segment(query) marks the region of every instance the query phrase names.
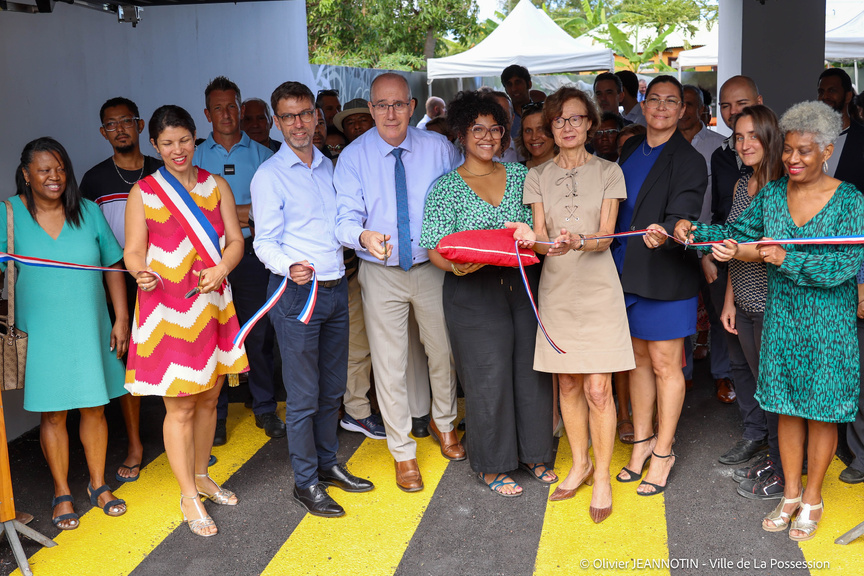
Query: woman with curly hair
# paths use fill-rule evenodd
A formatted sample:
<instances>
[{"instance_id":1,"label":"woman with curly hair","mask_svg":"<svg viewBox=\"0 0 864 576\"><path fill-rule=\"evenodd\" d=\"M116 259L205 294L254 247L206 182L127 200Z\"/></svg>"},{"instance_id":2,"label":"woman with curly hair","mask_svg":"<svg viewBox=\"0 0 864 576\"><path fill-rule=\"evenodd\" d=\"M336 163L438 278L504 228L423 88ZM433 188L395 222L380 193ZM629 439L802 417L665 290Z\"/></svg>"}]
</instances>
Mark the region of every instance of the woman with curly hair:
<instances>
[{"instance_id":1,"label":"woman with curly hair","mask_svg":"<svg viewBox=\"0 0 864 576\"><path fill-rule=\"evenodd\" d=\"M761 522L764 530L776 533L790 527L789 538L796 541L810 540L814 536L823 513L822 483L837 446L837 422L853 422L858 407L859 385L859 357L849 352L856 350L856 310L858 306L855 277L864 259L864 245L788 245L758 244L758 254L767 266L767 291L756 397L764 410L779 414L778 436L785 480L784 494L776 508ZM853 185L834 179L823 171L823 165L831 156L842 125L841 116L822 102L804 102L791 107L780 119L780 130L785 134L782 157L788 175L767 184L732 224L710 226L681 219L675 226L675 237L681 240L725 241L723 247L732 257L738 256L738 242L787 238L858 236L864 233L864 198ZM809 479L804 489L800 478L806 449Z\"/></svg>"},{"instance_id":2,"label":"woman with curly hair","mask_svg":"<svg viewBox=\"0 0 864 576\"><path fill-rule=\"evenodd\" d=\"M507 116L494 97L474 92L460 92L448 106L448 123L465 153L465 162L456 170L441 177L430 192L426 202L420 245L429 249L430 261L447 272L443 288L443 307L456 366L466 397L466 424L470 438L469 460L480 481L496 494L506 497L519 497L523 490L507 473L518 467L526 469L535 480L549 485L558 478L545 463L553 459L551 376L533 370L536 320L517 268L450 262L434 249L444 236L465 230L500 229L513 222L531 226L531 212L522 202L522 192L527 169L516 163L497 163L492 159L508 147ZM539 265L526 268L532 290L538 289Z\"/></svg>"}]
</instances>

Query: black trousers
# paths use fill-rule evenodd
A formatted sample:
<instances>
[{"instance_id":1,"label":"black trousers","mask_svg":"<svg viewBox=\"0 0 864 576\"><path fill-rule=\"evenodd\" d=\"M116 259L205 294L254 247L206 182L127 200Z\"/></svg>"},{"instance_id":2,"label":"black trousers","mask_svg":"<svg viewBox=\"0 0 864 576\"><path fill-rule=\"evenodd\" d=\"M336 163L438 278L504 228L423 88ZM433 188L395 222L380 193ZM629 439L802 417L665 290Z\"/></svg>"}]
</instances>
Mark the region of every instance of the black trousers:
<instances>
[{"instance_id":1,"label":"black trousers","mask_svg":"<svg viewBox=\"0 0 864 576\"><path fill-rule=\"evenodd\" d=\"M530 463L551 462L553 455L552 414L552 374L536 372L533 368L537 324L518 269L486 266L475 272L459 278L450 272L445 277L443 288L443 307L456 367L465 395L466 407L467 451L471 467L475 472L498 473L516 469L520 461ZM526 268L532 290L536 294L541 266L536 265Z\"/></svg>"}]
</instances>

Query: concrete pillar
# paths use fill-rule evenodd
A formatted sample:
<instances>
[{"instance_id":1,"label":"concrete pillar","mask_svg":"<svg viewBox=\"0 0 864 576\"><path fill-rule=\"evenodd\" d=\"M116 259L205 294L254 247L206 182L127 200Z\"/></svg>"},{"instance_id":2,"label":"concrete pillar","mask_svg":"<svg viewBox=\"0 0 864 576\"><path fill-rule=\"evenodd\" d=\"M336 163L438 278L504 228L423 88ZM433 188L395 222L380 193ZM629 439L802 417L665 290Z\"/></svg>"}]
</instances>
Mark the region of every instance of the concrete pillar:
<instances>
[{"instance_id":1,"label":"concrete pillar","mask_svg":"<svg viewBox=\"0 0 864 576\"><path fill-rule=\"evenodd\" d=\"M791 105L804 100L813 100L816 96L816 79L824 66L825 24L826 0L765 0L764 4L759 0L719 0L719 40L718 87L729 77L739 74L750 76L757 82L765 103L780 115Z\"/></svg>"}]
</instances>

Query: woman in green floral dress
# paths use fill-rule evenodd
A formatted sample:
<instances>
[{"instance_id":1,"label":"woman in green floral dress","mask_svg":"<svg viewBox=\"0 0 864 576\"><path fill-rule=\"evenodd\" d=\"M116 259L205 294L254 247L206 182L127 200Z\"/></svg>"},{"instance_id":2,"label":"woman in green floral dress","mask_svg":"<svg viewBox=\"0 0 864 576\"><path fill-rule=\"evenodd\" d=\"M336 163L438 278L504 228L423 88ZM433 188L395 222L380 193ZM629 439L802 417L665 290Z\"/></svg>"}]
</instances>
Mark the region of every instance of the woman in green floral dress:
<instances>
[{"instance_id":1,"label":"woman in green floral dress","mask_svg":"<svg viewBox=\"0 0 864 576\"><path fill-rule=\"evenodd\" d=\"M533 478L547 485L557 481L557 476L543 463L553 460L551 375L533 371L536 322L518 268L456 263L447 260L434 249L444 236L461 231L503 229L507 223L518 222L531 225L531 209L522 203L522 193L527 169L518 163L496 163L492 158L507 147L509 140L505 112L493 97L473 92L461 92L448 106L448 123L465 150L465 164L439 179L427 197L420 245L429 249L430 261L447 272L443 287L443 307L456 367L466 397L466 427L468 431L468 457L472 468L486 486L496 494L507 497L521 496L522 488L507 473L519 467L525 468ZM526 267L531 288L536 294L541 266Z\"/></svg>"},{"instance_id":2,"label":"woman in green floral dress","mask_svg":"<svg viewBox=\"0 0 864 576\"><path fill-rule=\"evenodd\" d=\"M756 398L764 410L779 413L779 443L786 480L784 496L774 511L763 519L763 529L773 532L785 530L794 514L789 537L797 541L812 539L822 514L821 486L837 444L837 422L851 422L855 417L859 388L859 363L856 332L857 289L854 280L864 258L863 245L761 245L756 246L767 267L768 293L765 310ZM792 107L781 117L780 128L785 134L783 161L788 175L766 185L734 223L723 226L708 226L683 220L677 223L674 235L682 241L688 236L698 242L732 239L738 242L776 238L856 236L864 234L864 198L854 186L828 176L823 169L842 126L840 116L823 103L805 102ZM808 484L802 491L801 473L804 455L807 440ZM738 245L727 240L723 249L734 255Z\"/></svg>"}]
</instances>

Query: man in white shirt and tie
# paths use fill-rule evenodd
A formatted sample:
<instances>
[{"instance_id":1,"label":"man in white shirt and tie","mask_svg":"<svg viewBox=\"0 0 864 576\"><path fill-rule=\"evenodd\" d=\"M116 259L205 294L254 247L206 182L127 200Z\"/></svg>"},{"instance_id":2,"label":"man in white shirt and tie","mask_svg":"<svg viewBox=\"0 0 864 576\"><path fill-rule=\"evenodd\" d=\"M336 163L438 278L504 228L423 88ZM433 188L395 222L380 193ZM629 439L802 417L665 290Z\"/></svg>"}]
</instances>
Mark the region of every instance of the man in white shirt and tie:
<instances>
[{"instance_id":1,"label":"man in white shirt and tie","mask_svg":"<svg viewBox=\"0 0 864 576\"><path fill-rule=\"evenodd\" d=\"M414 108L407 80L396 73L384 73L371 82L369 109L375 120L375 129L367 131L342 152L334 174L338 210L335 235L344 246L355 249L363 262L359 276L379 401L387 435L388 447L395 460L397 486L408 492L422 490L423 483L416 457L416 443L409 435L412 425L406 379L408 349L407 328L409 308L414 311L428 360L432 398L432 416L428 430L440 444L442 455L451 460L463 460L465 455L453 425L456 415L456 395L455 376L443 313L442 296L443 272L429 263L427 250L418 246L426 196L438 177L456 168L462 161L457 151L438 135L408 126Z\"/></svg>"}]
</instances>

